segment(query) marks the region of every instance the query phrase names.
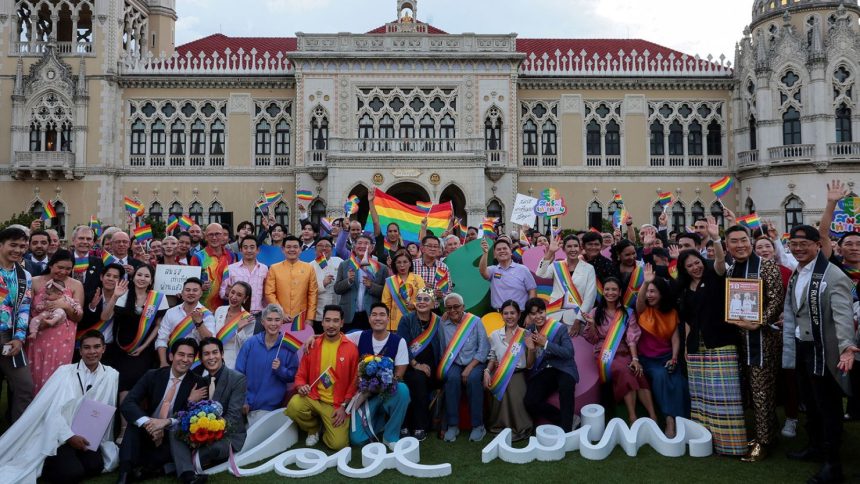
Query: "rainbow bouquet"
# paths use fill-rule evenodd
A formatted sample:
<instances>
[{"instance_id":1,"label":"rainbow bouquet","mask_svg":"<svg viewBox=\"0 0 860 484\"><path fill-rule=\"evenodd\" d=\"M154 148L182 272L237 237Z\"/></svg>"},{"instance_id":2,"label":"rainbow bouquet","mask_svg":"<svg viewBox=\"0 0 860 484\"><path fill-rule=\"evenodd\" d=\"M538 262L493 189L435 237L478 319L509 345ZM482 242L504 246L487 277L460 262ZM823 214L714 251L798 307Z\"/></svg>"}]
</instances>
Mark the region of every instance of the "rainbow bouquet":
<instances>
[{"instance_id":1,"label":"rainbow bouquet","mask_svg":"<svg viewBox=\"0 0 860 484\"><path fill-rule=\"evenodd\" d=\"M177 435L179 439L187 443L190 447L195 448L206 446L219 441L224 437L226 431L227 423L223 416L223 407L219 402L210 400L202 400L191 405L187 410L178 412L176 416L177 420Z\"/></svg>"},{"instance_id":2,"label":"rainbow bouquet","mask_svg":"<svg viewBox=\"0 0 860 484\"><path fill-rule=\"evenodd\" d=\"M367 355L360 361L358 369L359 380L358 385L358 391L363 393L372 394L378 394L385 398L397 392L397 382L394 377L394 363L392 359L388 357L373 355Z\"/></svg>"}]
</instances>

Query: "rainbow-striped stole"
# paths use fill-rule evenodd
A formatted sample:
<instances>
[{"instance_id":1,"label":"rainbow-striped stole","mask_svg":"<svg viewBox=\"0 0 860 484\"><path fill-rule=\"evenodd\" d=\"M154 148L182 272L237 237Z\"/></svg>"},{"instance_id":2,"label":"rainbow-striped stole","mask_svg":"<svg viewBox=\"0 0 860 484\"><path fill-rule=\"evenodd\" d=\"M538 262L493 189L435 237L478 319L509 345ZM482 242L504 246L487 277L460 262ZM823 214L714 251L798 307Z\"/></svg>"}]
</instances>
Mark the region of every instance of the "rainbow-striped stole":
<instances>
[{"instance_id":1,"label":"rainbow-striped stole","mask_svg":"<svg viewBox=\"0 0 860 484\"><path fill-rule=\"evenodd\" d=\"M100 320L95 324L91 326L76 332L76 341L80 342L81 338L88 332L92 330L98 330L104 335L113 324L113 320L112 318L108 320Z\"/></svg>"},{"instance_id":2,"label":"rainbow-striped stole","mask_svg":"<svg viewBox=\"0 0 860 484\"><path fill-rule=\"evenodd\" d=\"M435 336L441 320L440 316L434 313L431 313L427 328L422 332L410 343L409 348L412 353L413 358L414 357L424 351L430 344Z\"/></svg>"},{"instance_id":3,"label":"rainbow-striped stole","mask_svg":"<svg viewBox=\"0 0 860 484\"><path fill-rule=\"evenodd\" d=\"M852 294L854 302L858 301L858 284L860 284L860 268L855 268L844 265L842 267L847 276L848 275L852 282Z\"/></svg>"},{"instance_id":4,"label":"rainbow-striped stole","mask_svg":"<svg viewBox=\"0 0 860 484\"><path fill-rule=\"evenodd\" d=\"M599 280L601 279L596 279L596 293L595 304L599 304L603 300L604 296L604 292L603 283Z\"/></svg>"},{"instance_id":5,"label":"rainbow-striped stole","mask_svg":"<svg viewBox=\"0 0 860 484\"><path fill-rule=\"evenodd\" d=\"M383 246L385 254L390 254L394 252L394 247L392 243L386 238L383 241Z\"/></svg>"},{"instance_id":6,"label":"rainbow-striped stole","mask_svg":"<svg viewBox=\"0 0 860 484\"><path fill-rule=\"evenodd\" d=\"M174 343L180 339L188 337L194 329L194 323L191 314L189 314L184 318L183 318L171 332L169 338L169 346L172 347ZM203 314L204 319L212 313L209 310L204 308Z\"/></svg>"},{"instance_id":7,"label":"rainbow-striped stole","mask_svg":"<svg viewBox=\"0 0 860 484\"><path fill-rule=\"evenodd\" d=\"M127 345L120 345L121 348L128 353L132 353L139 348L155 322L157 312L165 296L164 294L156 291L149 291L138 323L137 331L132 341Z\"/></svg>"},{"instance_id":8,"label":"rainbow-striped stole","mask_svg":"<svg viewBox=\"0 0 860 484\"><path fill-rule=\"evenodd\" d=\"M621 307L617 309L609 330L605 337L601 351L598 356L598 368L601 381L605 383L610 380L611 374L610 368L615 355L624 337L631 309Z\"/></svg>"},{"instance_id":9,"label":"rainbow-striped stole","mask_svg":"<svg viewBox=\"0 0 860 484\"><path fill-rule=\"evenodd\" d=\"M395 274L395 275L387 278L385 284L387 289L390 293L395 304L402 315L406 315L408 313L407 306L409 295L405 283L399 275Z\"/></svg>"},{"instance_id":10,"label":"rainbow-striped stole","mask_svg":"<svg viewBox=\"0 0 860 484\"><path fill-rule=\"evenodd\" d=\"M454 362L457 356L464 346L469 335L477 324L482 324L480 318L470 313L465 313L464 317L456 331L453 335L444 352L437 368L436 375L437 379L442 380Z\"/></svg>"},{"instance_id":11,"label":"rainbow-striped stole","mask_svg":"<svg viewBox=\"0 0 860 484\"><path fill-rule=\"evenodd\" d=\"M559 332L565 330L565 325L557 320L553 319L547 319L544 324L539 330L539 334L540 334L546 337L548 341L554 340ZM532 368L535 370L539 369L540 364L545 356L545 351L539 349L537 358Z\"/></svg>"},{"instance_id":12,"label":"rainbow-striped stole","mask_svg":"<svg viewBox=\"0 0 860 484\"><path fill-rule=\"evenodd\" d=\"M557 261L553 263L555 274L567 295L567 302L575 305L575 313L578 314L582 305L582 297L574 283L573 283L571 274L568 269L567 260L563 261Z\"/></svg>"},{"instance_id":13,"label":"rainbow-striped stole","mask_svg":"<svg viewBox=\"0 0 860 484\"><path fill-rule=\"evenodd\" d=\"M225 346L238 333L239 327L239 322L250 314L242 310L241 312L225 323L225 325L217 332L216 336Z\"/></svg>"},{"instance_id":14,"label":"rainbow-striped stole","mask_svg":"<svg viewBox=\"0 0 860 484\"><path fill-rule=\"evenodd\" d=\"M627 288L624 295L624 299L623 303L625 307L631 309L635 308L639 290L644 282L644 270L643 265L637 264L630 276Z\"/></svg>"},{"instance_id":15,"label":"rainbow-striped stole","mask_svg":"<svg viewBox=\"0 0 860 484\"><path fill-rule=\"evenodd\" d=\"M375 276L379 271L381 267L380 263L376 259L369 258L368 261L366 272L369 276Z\"/></svg>"},{"instance_id":16,"label":"rainbow-striped stole","mask_svg":"<svg viewBox=\"0 0 860 484\"><path fill-rule=\"evenodd\" d=\"M89 256L83 257L75 257L73 269L73 273L79 275L85 273L89 265Z\"/></svg>"},{"instance_id":17,"label":"rainbow-striped stole","mask_svg":"<svg viewBox=\"0 0 860 484\"><path fill-rule=\"evenodd\" d=\"M498 401L502 400L507 387L513 375L525 348L524 343L526 332L523 328L517 328L508 345L506 352L499 362L495 372L491 380L489 388Z\"/></svg>"}]
</instances>

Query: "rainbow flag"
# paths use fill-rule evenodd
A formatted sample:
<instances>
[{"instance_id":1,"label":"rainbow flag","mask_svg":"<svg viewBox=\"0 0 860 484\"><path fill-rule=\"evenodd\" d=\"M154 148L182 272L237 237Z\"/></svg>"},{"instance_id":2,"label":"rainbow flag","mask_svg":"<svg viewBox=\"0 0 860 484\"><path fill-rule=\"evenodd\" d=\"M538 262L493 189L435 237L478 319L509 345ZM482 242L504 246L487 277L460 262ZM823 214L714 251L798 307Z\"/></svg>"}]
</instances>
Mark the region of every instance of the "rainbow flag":
<instances>
[{"instance_id":1,"label":"rainbow flag","mask_svg":"<svg viewBox=\"0 0 860 484\"><path fill-rule=\"evenodd\" d=\"M173 233L178 227L179 224L176 216L171 214L170 216L169 214L168 221L166 227L166 231L168 235Z\"/></svg>"},{"instance_id":2,"label":"rainbow flag","mask_svg":"<svg viewBox=\"0 0 860 484\"><path fill-rule=\"evenodd\" d=\"M356 195L351 195L347 200L344 205L344 212L347 217L353 214L358 212L360 200ZM388 223L383 223L384 227ZM377 198L377 204L379 203Z\"/></svg>"},{"instance_id":3,"label":"rainbow flag","mask_svg":"<svg viewBox=\"0 0 860 484\"><path fill-rule=\"evenodd\" d=\"M139 202L129 197L124 197L124 203L126 211L131 215L141 215L144 210L144 206Z\"/></svg>"},{"instance_id":4,"label":"rainbow flag","mask_svg":"<svg viewBox=\"0 0 860 484\"><path fill-rule=\"evenodd\" d=\"M89 258L85 256L86 257L75 257L73 269L73 274L83 274L87 269L89 265Z\"/></svg>"},{"instance_id":5,"label":"rainbow flag","mask_svg":"<svg viewBox=\"0 0 860 484\"><path fill-rule=\"evenodd\" d=\"M350 256L347 262L350 265L351 269L355 271L356 273L361 270L361 265L357 258L354 253L350 253Z\"/></svg>"},{"instance_id":6,"label":"rainbow flag","mask_svg":"<svg viewBox=\"0 0 860 484\"><path fill-rule=\"evenodd\" d=\"M630 213L625 208L620 209L613 213L613 227L623 227L624 221Z\"/></svg>"},{"instance_id":7,"label":"rainbow flag","mask_svg":"<svg viewBox=\"0 0 860 484\"><path fill-rule=\"evenodd\" d=\"M320 219L320 226L322 235L325 235L331 233L332 231L333 226L331 221L328 218L324 217Z\"/></svg>"},{"instance_id":8,"label":"rainbow flag","mask_svg":"<svg viewBox=\"0 0 860 484\"><path fill-rule=\"evenodd\" d=\"M482 222L481 228L483 233L482 232L482 237L494 237L495 233L494 229L496 223L498 219L495 217L485 217Z\"/></svg>"},{"instance_id":9,"label":"rainbow flag","mask_svg":"<svg viewBox=\"0 0 860 484\"><path fill-rule=\"evenodd\" d=\"M507 387L525 350L524 340L527 332L522 328L517 329L511 340L505 353L499 362L490 382L489 389L500 402L503 398Z\"/></svg>"},{"instance_id":10,"label":"rainbow flag","mask_svg":"<svg viewBox=\"0 0 860 484\"><path fill-rule=\"evenodd\" d=\"M108 252L107 251L103 251L102 256L102 261L104 266L106 266L112 263L116 263L117 259Z\"/></svg>"},{"instance_id":11,"label":"rainbow flag","mask_svg":"<svg viewBox=\"0 0 860 484\"><path fill-rule=\"evenodd\" d=\"M761 220L757 214L754 213L744 216L737 217L736 221L741 224L745 226L751 230L761 229Z\"/></svg>"},{"instance_id":12,"label":"rainbow flag","mask_svg":"<svg viewBox=\"0 0 860 484\"><path fill-rule=\"evenodd\" d=\"M268 212L268 205L264 198L262 199L256 203L256 207L261 213L262 214L267 214Z\"/></svg>"},{"instance_id":13,"label":"rainbow flag","mask_svg":"<svg viewBox=\"0 0 860 484\"><path fill-rule=\"evenodd\" d=\"M186 231L191 228L191 226L195 223L193 219L192 220L189 216L183 215L181 215L178 221L179 225L183 231Z\"/></svg>"},{"instance_id":14,"label":"rainbow flag","mask_svg":"<svg viewBox=\"0 0 860 484\"><path fill-rule=\"evenodd\" d=\"M714 183L710 184L710 187L717 198L720 199L728 193L731 189L733 187L734 181L731 176L726 176Z\"/></svg>"},{"instance_id":15,"label":"rainbow flag","mask_svg":"<svg viewBox=\"0 0 860 484\"><path fill-rule=\"evenodd\" d=\"M296 192L296 196L297 200L302 201L312 201L314 197L312 191L310 190L299 190Z\"/></svg>"},{"instance_id":16,"label":"rainbow flag","mask_svg":"<svg viewBox=\"0 0 860 484\"><path fill-rule=\"evenodd\" d=\"M51 201L47 201L45 205L41 216L42 220L47 221L57 216L56 211Z\"/></svg>"},{"instance_id":17,"label":"rainbow flag","mask_svg":"<svg viewBox=\"0 0 860 484\"><path fill-rule=\"evenodd\" d=\"M619 194L615 194L613 198L613 201L619 204L623 204L623 199L621 195Z\"/></svg>"},{"instance_id":18,"label":"rainbow flag","mask_svg":"<svg viewBox=\"0 0 860 484\"><path fill-rule=\"evenodd\" d=\"M431 210L433 206L432 202L425 202L419 201L415 203L417 207L427 213L429 213Z\"/></svg>"},{"instance_id":19,"label":"rainbow flag","mask_svg":"<svg viewBox=\"0 0 860 484\"><path fill-rule=\"evenodd\" d=\"M391 223L397 223L400 228L402 239L406 242L420 242L419 235L422 221L426 216L428 220L427 229L432 231L436 234L440 234L447 229L453 210L451 202L434 205L428 214L414 206L405 204L376 188L375 197L375 206L379 216L380 224L384 227ZM365 230L372 233L373 227L372 222L369 218L365 226Z\"/></svg>"},{"instance_id":20,"label":"rainbow flag","mask_svg":"<svg viewBox=\"0 0 860 484\"><path fill-rule=\"evenodd\" d=\"M101 236L102 230L102 226L100 220L93 214L90 219L89 226L94 232L95 237Z\"/></svg>"},{"instance_id":21,"label":"rainbow flag","mask_svg":"<svg viewBox=\"0 0 860 484\"><path fill-rule=\"evenodd\" d=\"M282 194L279 192L267 192L264 196L265 202L266 200L267 205L273 205L280 201L282 198Z\"/></svg>"},{"instance_id":22,"label":"rainbow flag","mask_svg":"<svg viewBox=\"0 0 860 484\"><path fill-rule=\"evenodd\" d=\"M238 333L239 327L239 321L248 317L249 313L242 311L231 319L232 320L226 322L224 326L217 332L216 337L224 344L230 341Z\"/></svg>"},{"instance_id":23,"label":"rainbow flag","mask_svg":"<svg viewBox=\"0 0 860 484\"><path fill-rule=\"evenodd\" d=\"M323 385L323 387L327 389L334 385L335 379L333 367L329 366L325 371L321 373L318 379L319 383Z\"/></svg>"},{"instance_id":24,"label":"rainbow flag","mask_svg":"<svg viewBox=\"0 0 860 484\"><path fill-rule=\"evenodd\" d=\"M790 238L790 234L788 233L783 233L781 236L781 241L783 244L787 244Z\"/></svg>"},{"instance_id":25,"label":"rainbow flag","mask_svg":"<svg viewBox=\"0 0 860 484\"><path fill-rule=\"evenodd\" d=\"M282 346L285 346L293 352L297 352L302 346L302 342L298 340L295 336L292 335L287 332L285 332L282 338L281 343Z\"/></svg>"},{"instance_id":26,"label":"rainbow flag","mask_svg":"<svg viewBox=\"0 0 860 484\"><path fill-rule=\"evenodd\" d=\"M328 259L322 254L320 254L315 260L320 268L320 269L324 269L327 267L328 263Z\"/></svg>"},{"instance_id":27,"label":"rainbow flag","mask_svg":"<svg viewBox=\"0 0 860 484\"><path fill-rule=\"evenodd\" d=\"M658 194L658 202L662 207L666 207L666 206L671 204L673 199L673 195L671 191L669 192L663 192Z\"/></svg>"},{"instance_id":28,"label":"rainbow flag","mask_svg":"<svg viewBox=\"0 0 860 484\"><path fill-rule=\"evenodd\" d=\"M153 234L151 225L147 224L148 225L143 225L134 229L134 237L136 241L144 241L149 240L153 238Z\"/></svg>"},{"instance_id":29,"label":"rainbow flag","mask_svg":"<svg viewBox=\"0 0 860 484\"><path fill-rule=\"evenodd\" d=\"M522 257L524 252L522 247L520 246L518 246L514 251L514 253L521 257Z\"/></svg>"},{"instance_id":30,"label":"rainbow flag","mask_svg":"<svg viewBox=\"0 0 860 484\"><path fill-rule=\"evenodd\" d=\"M307 325L307 321L306 312L302 311L297 315L293 317L291 328L291 331L300 331L304 330Z\"/></svg>"},{"instance_id":31,"label":"rainbow flag","mask_svg":"<svg viewBox=\"0 0 860 484\"><path fill-rule=\"evenodd\" d=\"M435 276L435 288L441 291L443 294L448 292L450 284L450 279L449 272L441 267L442 266L437 266Z\"/></svg>"}]
</instances>

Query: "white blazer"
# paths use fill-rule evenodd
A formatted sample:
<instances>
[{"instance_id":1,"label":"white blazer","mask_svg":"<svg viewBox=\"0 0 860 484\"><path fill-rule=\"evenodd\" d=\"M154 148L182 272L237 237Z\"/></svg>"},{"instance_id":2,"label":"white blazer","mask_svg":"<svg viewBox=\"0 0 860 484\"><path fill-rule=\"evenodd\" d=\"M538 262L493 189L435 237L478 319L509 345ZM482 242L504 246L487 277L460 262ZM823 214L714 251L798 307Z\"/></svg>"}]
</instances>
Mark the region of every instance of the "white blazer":
<instances>
[{"instance_id":1,"label":"white blazer","mask_svg":"<svg viewBox=\"0 0 860 484\"><path fill-rule=\"evenodd\" d=\"M594 304L597 292L595 272L593 266L582 260L578 261L572 276L573 283L582 297L582 304L577 315L571 304L567 302L566 292L562 283L556 276L553 266L554 261L549 261L542 259L536 272L537 277L553 279L553 287L550 299L555 301L563 297L565 302L559 317L564 324L571 325L576 320L584 321L582 314L590 312Z\"/></svg>"}]
</instances>

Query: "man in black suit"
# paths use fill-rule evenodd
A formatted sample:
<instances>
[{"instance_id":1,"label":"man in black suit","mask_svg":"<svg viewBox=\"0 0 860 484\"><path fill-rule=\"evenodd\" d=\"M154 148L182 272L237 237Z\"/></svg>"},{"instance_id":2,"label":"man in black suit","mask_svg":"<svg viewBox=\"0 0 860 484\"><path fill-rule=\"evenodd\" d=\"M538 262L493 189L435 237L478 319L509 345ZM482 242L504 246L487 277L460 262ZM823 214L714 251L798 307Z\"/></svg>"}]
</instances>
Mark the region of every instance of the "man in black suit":
<instances>
[{"instance_id":1,"label":"man in black suit","mask_svg":"<svg viewBox=\"0 0 860 484\"><path fill-rule=\"evenodd\" d=\"M167 464L171 464L171 455L168 432L170 426L175 424L174 416L178 412L186 409L189 401L197 401L205 397L207 389L199 376L189 371L199 350L198 342L190 338L184 338L175 342L171 349L172 360L171 366L149 371L137 382L121 404L120 410L124 418L129 422L121 446L118 484L125 484L138 467L143 466L149 471L159 474L168 470Z\"/></svg>"},{"instance_id":2,"label":"man in black suit","mask_svg":"<svg viewBox=\"0 0 860 484\"><path fill-rule=\"evenodd\" d=\"M31 232L29 240L29 250L23 260L25 270L35 277L44 274L47 270L47 266L49 259L47 252L50 241L49 234L43 230L35 230Z\"/></svg>"},{"instance_id":3,"label":"man in black suit","mask_svg":"<svg viewBox=\"0 0 860 484\"><path fill-rule=\"evenodd\" d=\"M114 234L111 240L109 253L115 257L117 263L121 265L125 268L127 277L128 275L129 277L136 268L144 264L143 262L132 257L129 252L131 244L131 239L127 233L120 231Z\"/></svg>"},{"instance_id":4,"label":"man in black suit","mask_svg":"<svg viewBox=\"0 0 860 484\"><path fill-rule=\"evenodd\" d=\"M73 278L79 280L84 286L84 301L88 303L92 300L96 290L100 285L100 278L103 268L102 260L98 257L90 256L90 252L93 247L95 235L93 229L86 225L79 225L74 230L72 236L72 244L73 256L75 260L75 268L72 274ZM87 266L81 269L77 262L87 260Z\"/></svg>"},{"instance_id":5,"label":"man in black suit","mask_svg":"<svg viewBox=\"0 0 860 484\"><path fill-rule=\"evenodd\" d=\"M228 460L230 448L236 453L242 449L246 436L243 408L246 400L246 376L225 366L223 356L223 342L217 338L207 337L200 341L201 366L194 370L195 374L200 370L208 391L209 399L220 402L224 411L223 415L230 430L229 437L198 450L198 455L202 468ZM191 450L187 443L177 438L175 432L171 432L170 445L177 474L183 483L192 483L199 482L206 476L195 474Z\"/></svg>"}]
</instances>

